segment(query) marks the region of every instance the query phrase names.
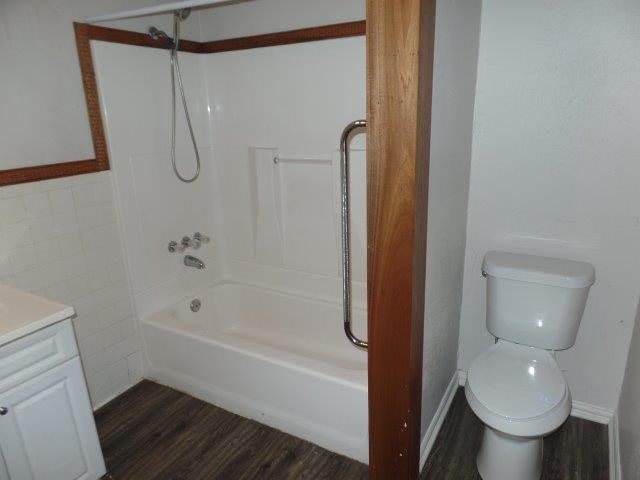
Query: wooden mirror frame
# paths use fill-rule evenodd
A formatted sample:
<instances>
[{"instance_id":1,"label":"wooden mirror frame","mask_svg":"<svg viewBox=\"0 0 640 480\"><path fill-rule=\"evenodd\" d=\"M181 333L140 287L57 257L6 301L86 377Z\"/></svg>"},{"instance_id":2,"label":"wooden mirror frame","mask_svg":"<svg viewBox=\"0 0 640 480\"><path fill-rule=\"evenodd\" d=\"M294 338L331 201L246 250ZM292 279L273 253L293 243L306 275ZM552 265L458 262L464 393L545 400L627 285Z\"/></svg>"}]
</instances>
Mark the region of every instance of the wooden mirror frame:
<instances>
[{"instance_id":1,"label":"wooden mirror frame","mask_svg":"<svg viewBox=\"0 0 640 480\"><path fill-rule=\"evenodd\" d=\"M143 33L97 26L78 22L74 22L75 37L95 158L11 169L0 170L0 187L4 186L109 170L110 166L108 152L90 43L91 39L138 46L166 49L166 43L161 40L155 40ZM205 54L289 44L295 43L365 35L365 20L280 32L208 42L197 42L185 40L180 41L180 51Z\"/></svg>"}]
</instances>

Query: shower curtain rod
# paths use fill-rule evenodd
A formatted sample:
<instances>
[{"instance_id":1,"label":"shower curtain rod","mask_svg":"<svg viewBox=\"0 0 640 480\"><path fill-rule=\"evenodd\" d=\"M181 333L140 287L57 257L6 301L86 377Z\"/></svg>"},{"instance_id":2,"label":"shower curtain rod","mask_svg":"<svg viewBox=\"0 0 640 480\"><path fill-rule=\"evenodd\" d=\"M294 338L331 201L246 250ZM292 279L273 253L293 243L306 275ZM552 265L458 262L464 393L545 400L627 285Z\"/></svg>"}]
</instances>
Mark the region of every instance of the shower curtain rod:
<instances>
[{"instance_id":1,"label":"shower curtain rod","mask_svg":"<svg viewBox=\"0 0 640 480\"><path fill-rule=\"evenodd\" d=\"M92 17L83 20L87 23L96 23L123 19L150 15L171 12L177 10L188 8L206 6L230 2L230 0L187 0L183 1L179 1L158 5L142 8L129 10Z\"/></svg>"}]
</instances>

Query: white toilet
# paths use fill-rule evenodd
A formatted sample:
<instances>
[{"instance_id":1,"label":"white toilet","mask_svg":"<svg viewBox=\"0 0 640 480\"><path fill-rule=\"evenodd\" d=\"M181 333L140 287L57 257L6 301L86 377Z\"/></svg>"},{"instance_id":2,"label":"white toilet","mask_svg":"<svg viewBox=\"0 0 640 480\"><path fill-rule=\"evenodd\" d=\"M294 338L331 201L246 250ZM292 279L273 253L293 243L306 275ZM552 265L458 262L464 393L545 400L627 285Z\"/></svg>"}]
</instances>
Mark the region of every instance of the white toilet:
<instances>
[{"instance_id":1,"label":"white toilet","mask_svg":"<svg viewBox=\"0 0 640 480\"><path fill-rule=\"evenodd\" d=\"M465 392L470 407L485 425L481 448L477 458L477 468L483 480L538 480L541 474L542 462L542 438L560 427L571 412L571 395L566 381L555 360L554 351L570 348L574 344L589 290L595 279L594 267L587 263L550 258L493 251L486 254L483 265L483 274L486 278L486 327L497 339L495 344L476 358L469 368Z\"/></svg>"}]
</instances>

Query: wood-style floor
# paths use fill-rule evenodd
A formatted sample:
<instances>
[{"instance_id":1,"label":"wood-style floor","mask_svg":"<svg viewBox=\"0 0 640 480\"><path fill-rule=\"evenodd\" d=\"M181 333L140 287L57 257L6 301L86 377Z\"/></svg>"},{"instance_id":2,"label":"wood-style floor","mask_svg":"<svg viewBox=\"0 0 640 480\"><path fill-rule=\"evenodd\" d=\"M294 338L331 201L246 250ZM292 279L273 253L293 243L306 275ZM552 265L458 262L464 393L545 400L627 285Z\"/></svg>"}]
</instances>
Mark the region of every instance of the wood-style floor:
<instances>
[{"instance_id":1,"label":"wood-style floor","mask_svg":"<svg viewBox=\"0 0 640 480\"><path fill-rule=\"evenodd\" d=\"M366 466L284 433L230 413L187 395L149 381L143 381L96 412L96 420L108 472L106 480L255 480L308 479L355 480L368 478ZM544 480L608 480L607 427L571 417L561 429L545 440ZM480 443L482 426L466 404L463 392L459 389L421 475L421 480L481 480L475 469L475 455Z\"/></svg>"},{"instance_id":2,"label":"wood-style floor","mask_svg":"<svg viewBox=\"0 0 640 480\"><path fill-rule=\"evenodd\" d=\"M572 417L571 417L555 432L544 439L544 452L542 480L609 480L608 441L608 426ZM475 456L481 444L483 426L467 404L463 389L459 388L422 472L421 480L482 480L475 467Z\"/></svg>"}]
</instances>

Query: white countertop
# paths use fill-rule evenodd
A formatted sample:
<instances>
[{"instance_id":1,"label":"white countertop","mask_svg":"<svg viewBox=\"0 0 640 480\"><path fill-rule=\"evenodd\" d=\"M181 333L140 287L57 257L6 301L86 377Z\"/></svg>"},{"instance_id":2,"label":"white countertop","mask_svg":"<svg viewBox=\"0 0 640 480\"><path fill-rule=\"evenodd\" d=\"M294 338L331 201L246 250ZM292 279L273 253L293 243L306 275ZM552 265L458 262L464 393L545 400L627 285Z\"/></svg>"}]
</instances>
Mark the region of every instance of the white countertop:
<instances>
[{"instance_id":1,"label":"white countertop","mask_svg":"<svg viewBox=\"0 0 640 480\"><path fill-rule=\"evenodd\" d=\"M0 284L0 346L65 319L72 317L75 313L73 307L64 305L53 301Z\"/></svg>"}]
</instances>

